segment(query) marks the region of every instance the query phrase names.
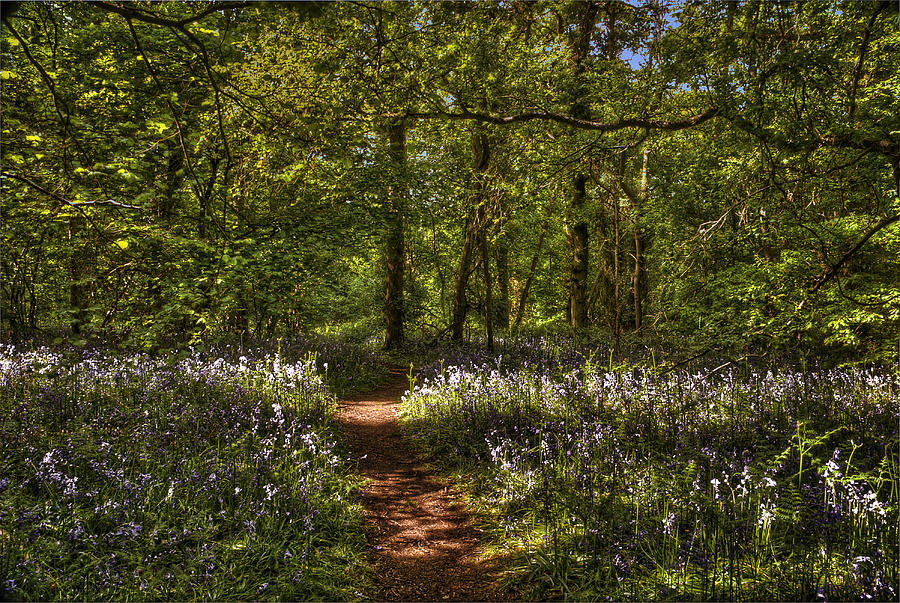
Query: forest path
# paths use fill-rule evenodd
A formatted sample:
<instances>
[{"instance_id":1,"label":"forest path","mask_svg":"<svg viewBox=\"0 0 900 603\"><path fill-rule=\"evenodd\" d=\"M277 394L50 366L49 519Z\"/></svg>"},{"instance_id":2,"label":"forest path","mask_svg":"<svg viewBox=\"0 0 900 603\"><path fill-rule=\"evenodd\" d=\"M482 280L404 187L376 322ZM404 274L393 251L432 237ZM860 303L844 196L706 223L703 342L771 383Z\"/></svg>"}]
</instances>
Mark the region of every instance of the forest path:
<instances>
[{"instance_id":1,"label":"forest path","mask_svg":"<svg viewBox=\"0 0 900 603\"><path fill-rule=\"evenodd\" d=\"M373 548L370 559L373 566L377 601L495 601L506 598L496 590L496 569L490 560L481 557L478 547L479 532L471 525L471 520L446 483L427 468L403 437L398 421L400 398L408 388L408 378L401 368L391 369L389 382L375 391L359 394L340 402L338 417L361 475L369 480L363 492L369 543Z\"/></svg>"}]
</instances>

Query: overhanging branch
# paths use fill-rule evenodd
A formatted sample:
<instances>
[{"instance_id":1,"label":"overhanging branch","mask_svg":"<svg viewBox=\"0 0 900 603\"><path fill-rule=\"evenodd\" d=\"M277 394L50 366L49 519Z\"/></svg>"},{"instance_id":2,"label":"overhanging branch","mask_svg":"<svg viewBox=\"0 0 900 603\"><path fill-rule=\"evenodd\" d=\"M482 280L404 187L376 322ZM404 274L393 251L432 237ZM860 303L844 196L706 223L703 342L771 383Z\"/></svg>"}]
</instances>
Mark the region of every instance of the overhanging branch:
<instances>
[{"instance_id":1,"label":"overhanging branch","mask_svg":"<svg viewBox=\"0 0 900 603\"><path fill-rule=\"evenodd\" d=\"M881 139L858 137L847 135L836 135L802 139L787 139L782 136L759 127L740 115L724 116L737 128L772 146L791 151L809 151L824 147L856 149L888 156L896 161L900 154L900 140L887 138Z\"/></svg>"},{"instance_id":2,"label":"overhanging branch","mask_svg":"<svg viewBox=\"0 0 900 603\"><path fill-rule=\"evenodd\" d=\"M674 131L694 127L718 115L718 108L710 108L703 112L680 120L667 121L655 119L639 118L628 118L612 122L603 122L577 118L563 114L543 111L529 112L507 116L499 116L467 110L455 113L445 112L419 112L411 111L399 113L382 114L381 117L392 118L425 119L442 119L476 121L498 125L507 125L532 121L552 121L580 129L604 132L611 132L631 128L641 128L651 130Z\"/></svg>"},{"instance_id":3,"label":"overhanging branch","mask_svg":"<svg viewBox=\"0 0 900 603\"><path fill-rule=\"evenodd\" d=\"M214 2L198 13L180 20L167 19L149 11L139 8L134 8L123 3L117 3L102 1L90 1L87 3L108 12L112 12L128 18L152 24L181 29L215 12L248 6L251 2Z\"/></svg>"},{"instance_id":4,"label":"overhanging branch","mask_svg":"<svg viewBox=\"0 0 900 603\"><path fill-rule=\"evenodd\" d=\"M53 81L40 63L33 56L26 41L21 37L5 14L2 18L2 22L13 35L21 46L28 60L36 69L50 92L53 101L54 107L64 130L68 130L71 115L68 106L58 95Z\"/></svg>"},{"instance_id":5,"label":"overhanging branch","mask_svg":"<svg viewBox=\"0 0 900 603\"><path fill-rule=\"evenodd\" d=\"M866 232L853 247L844 254L835 264L830 266L826 271L809 290L803 300L797 305L795 314L788 323L789 325L810 299L825 284L837 275L839 270L874 234L891 224L900 220L900 214L895 214L883 218Z\"/></svg>"}]
</instances>

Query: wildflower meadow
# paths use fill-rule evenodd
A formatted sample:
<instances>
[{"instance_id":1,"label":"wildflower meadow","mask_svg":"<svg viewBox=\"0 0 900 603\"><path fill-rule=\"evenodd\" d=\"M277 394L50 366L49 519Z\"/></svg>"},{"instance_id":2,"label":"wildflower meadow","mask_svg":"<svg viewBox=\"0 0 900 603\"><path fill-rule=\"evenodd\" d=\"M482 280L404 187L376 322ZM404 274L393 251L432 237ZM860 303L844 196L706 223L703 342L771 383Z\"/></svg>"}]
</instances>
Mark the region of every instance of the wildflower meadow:
<instances>
[{"instance_id":1,"label":"wildflower meadow","mask_svg":"<svg viewBox=\"0 0 900 603\"><path fill-rule=\"evenodd\" d=\"M656 360L657 351L640 350L618 363L607 348L562 337L521 337L500 341L494 352L481 345L409 347L403 359L418 359L399 412L406 436L461 489L485 536L484 552L501 558L508 595L525 600L895 600L898 595L898 433L900 378L889 366L828 367L782 359L757 365L700 358L681 364ZM3 345L0 350L0 584L5 600L360 600L373 598L371 552L378 544L367 539L360 490L363 486L336 420L336 392L372 388L384 371L384 358L364 348L322 339L227 341L150 353L129 353L101 347Z\"/></svg>"},{"instance_id":2,"label":"wildflower meadow","mask_svg":"<svg viewBox=\"0 0 900 603\"><path fill-rule=\"evenodd\" d=\"M329 365L296 341L247 349L229 345L203 351L190 349L162 354L118 354L96 349L0 346L0 592L0 598L19 600L142 600L357 599L366 582L361 514L354 493L360 479L354 476L333 422L335 399L322 378ZM353 378L341 370L339 355L332 355L331 372L341 384ZM357 377L365 372L365 362L357 360Z\"/></svg>"},{"instance_id":3,"label":"wildflower meadow","mask_svg":"<svg viewBox=\"0 0 900 603\"><path fill-rule=\"evenodd\" d=\"M599 352L554 339L534 338L501 346L499 353L456 349L418 373L402 407L406 428L430 456L455 475L492 533L495 547L512 557L510 580L524 585L523 597L531 599L624 600L896 600L898 593L898 375L887 368L859 367L842 369L733 366L695 362L672 370L643 360L616 364Z\"/></svg>"}]
</instances>

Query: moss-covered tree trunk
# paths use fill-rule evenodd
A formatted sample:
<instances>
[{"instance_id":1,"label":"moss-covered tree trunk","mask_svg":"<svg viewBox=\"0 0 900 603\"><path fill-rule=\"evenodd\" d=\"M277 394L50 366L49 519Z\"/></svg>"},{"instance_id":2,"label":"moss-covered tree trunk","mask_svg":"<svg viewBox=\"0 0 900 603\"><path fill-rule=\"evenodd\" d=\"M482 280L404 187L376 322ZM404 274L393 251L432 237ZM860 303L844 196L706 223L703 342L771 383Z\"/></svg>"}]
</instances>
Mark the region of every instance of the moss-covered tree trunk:
<instances>
[{"instance_id":1,"label":"moss-covered tree trunk","mask_svg":"<svg viewBox=\"0 0 900 603\"><path fill-rule=\"evenodd\" d=\"M384 243L384 250L386 281L384 293L383 311L385 322L385 349L393 349L399 346L404 338L404 283L405 261L405 226L404 222L405 200L405 189L403 183L403 174L407 160L406 137L406 124L403 120L392 122L388 126L389 153L391 164L391 184L388 190L388 212Z\"/></svg>"},{"instance_id":2,"label":"moss-covered tree trunk","mask_svg":"<svg viewBox=\"0 0 900 603\"><path fill-rule=\"evenodd\" d=\"M567 235L570 253L570 262L568 279L568 303L567 312L570 324L574 331L579 332L587 325L587 284L589 261L589 231L584 209L588 176L579 166L573 176L569 200L570 204L570 218L567 227ZM590 119L586 95L587 85L586 81L587 61L590 49L591 35L595 26L598 7L593 1L577 4L576 27L571 39L572 50L571 61L573 80L571 115L578 119Z\"/></svg>"},{"instance_id":3,"label":"moss-covered tree trunk","mask_svg":"<svg viewBox=\"0 0 900 603\"><path fill-rule=\"evenodd\" d=\"M451 337L455 340L462 340L468 305L466 294L468 279L472 272L472 259L477 247L481 250L481 240L486 221L485 217L486 189L485 175L490 161L490 143L487 135L480 131L475 131L472 136L474 183L474 197L470 206L475 208L466 218L463 246L460 255L455 285L453 315L451 327Z\"/></svg>"},{"instance_id":4,"label":"moss-covered tree trunk","mask_svg":"<svg viewBox=\"0 0 900 603\"><path fill-rule=\"evenodd\" d=\"M632 283L632 291L634 306L634 325L636 333L642 328L643 318L643 305L642 301L644 288L644 259L643 254L644 242L642 236L642 216L649 192L648 173L648 161L649 151L645 150L643 154L643 161L640 193L633 211L634 247L634 265Z\"/></svg>"}]
</instances>

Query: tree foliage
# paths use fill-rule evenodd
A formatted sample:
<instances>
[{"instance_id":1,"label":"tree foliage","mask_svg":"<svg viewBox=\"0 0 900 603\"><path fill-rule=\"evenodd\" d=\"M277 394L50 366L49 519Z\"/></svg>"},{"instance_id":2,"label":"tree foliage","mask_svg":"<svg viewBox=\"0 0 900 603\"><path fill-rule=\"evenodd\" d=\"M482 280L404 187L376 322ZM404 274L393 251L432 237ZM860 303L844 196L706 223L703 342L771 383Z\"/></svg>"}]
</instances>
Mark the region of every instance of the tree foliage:
<instances>
[{"instance_id":1,"label":"tree foliage","mask_svg":"<svg viewBox=\"0 0 900 603\"><path fill-rule=\"evenodd\" d=\"M824 346L874 358L893 354L900 320L897 260L900 255L900 143L897 136L900 40L896 10L890 3L649 2L513 2L195 3L27 2L2 18L2 318L4 333L22 337L36 331L117 332L148 346L175 332L191 337L223 331L257 334L339 328L368 334L388 323L388 343L413 332L433 337L552 325L650 339L681 337L695 346Z\"/></svg>"}]
</instances>

